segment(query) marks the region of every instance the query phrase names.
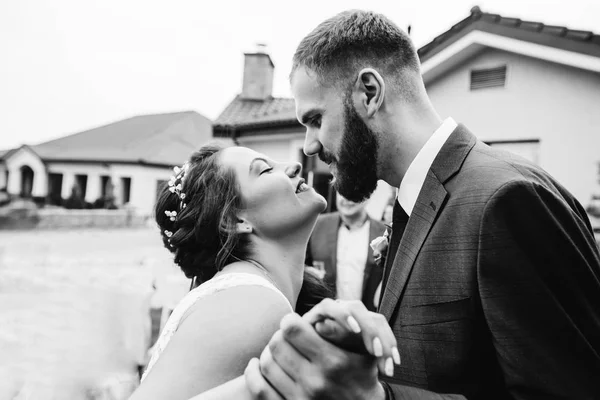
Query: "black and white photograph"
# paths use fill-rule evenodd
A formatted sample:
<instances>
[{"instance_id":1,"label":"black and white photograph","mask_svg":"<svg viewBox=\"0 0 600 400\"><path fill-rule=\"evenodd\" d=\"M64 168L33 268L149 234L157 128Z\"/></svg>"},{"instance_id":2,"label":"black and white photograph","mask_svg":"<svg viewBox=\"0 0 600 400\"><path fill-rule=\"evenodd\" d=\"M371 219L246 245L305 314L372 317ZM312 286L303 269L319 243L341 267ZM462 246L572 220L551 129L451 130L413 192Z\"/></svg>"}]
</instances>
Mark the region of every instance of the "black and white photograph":
<instances>
[{"instance_id":1,"label":"black and white photograph","mask_svg":"<svg viewBox=\"0 0 600 400\"><path fill-rule=\"evenodd\" d=\"M593 0L368 1L184 0L21 0L0 2L0 400L532 400L553 399L600 400L600 2Z\"/></svg>"}]
</instances>

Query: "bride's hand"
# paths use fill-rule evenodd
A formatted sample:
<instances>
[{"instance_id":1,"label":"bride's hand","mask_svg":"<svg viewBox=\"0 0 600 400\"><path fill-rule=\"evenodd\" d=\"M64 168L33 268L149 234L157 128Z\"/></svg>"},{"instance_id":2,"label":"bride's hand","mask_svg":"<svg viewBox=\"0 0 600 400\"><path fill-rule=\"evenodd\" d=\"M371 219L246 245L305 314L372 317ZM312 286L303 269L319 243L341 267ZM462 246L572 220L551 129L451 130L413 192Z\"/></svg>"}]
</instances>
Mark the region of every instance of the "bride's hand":
<instances>
[{"instance_id":1,"label":"bride's hand","mask_svg":"<svg viewBox=\"0 0 600 400\"><path fill-rule=\"evenodd\" d=\"M347 301L324 299L302 317L314 326L316 331L324 338L344 349L358 353L368 353L378 358L378 368L381 373L390 376L390 371L393 371L393 364L400 365L400 358L395 337L387 321L383 315L368 311L361 301Z\"/></svg>"}]
</instances>

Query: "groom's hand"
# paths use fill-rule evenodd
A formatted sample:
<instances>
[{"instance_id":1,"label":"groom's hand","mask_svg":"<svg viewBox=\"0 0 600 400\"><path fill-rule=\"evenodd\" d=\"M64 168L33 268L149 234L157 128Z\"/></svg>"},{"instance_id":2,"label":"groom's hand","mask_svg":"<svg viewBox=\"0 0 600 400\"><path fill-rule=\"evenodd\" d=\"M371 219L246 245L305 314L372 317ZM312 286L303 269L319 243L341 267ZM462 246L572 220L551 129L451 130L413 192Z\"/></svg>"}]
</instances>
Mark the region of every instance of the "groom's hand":
<instances>
[{"instance_id":1,"label":"groom's hand","mask_svg":"<svg viewBox=\"0 0 600 400\"><path fill-rule=\"evenodd\" d=\"M276 333L263 353L259 363L250 363L246 372L247 385L255 399L277 399L281 397L289 400L296 399L334 399L338 400L353 399L385 400L385 391L378 380L377 359L369 355L362 355L343 350L322 338L308 321L295 314L289 314L281 321L281 330Z\"/></svg>"}]
</instances>

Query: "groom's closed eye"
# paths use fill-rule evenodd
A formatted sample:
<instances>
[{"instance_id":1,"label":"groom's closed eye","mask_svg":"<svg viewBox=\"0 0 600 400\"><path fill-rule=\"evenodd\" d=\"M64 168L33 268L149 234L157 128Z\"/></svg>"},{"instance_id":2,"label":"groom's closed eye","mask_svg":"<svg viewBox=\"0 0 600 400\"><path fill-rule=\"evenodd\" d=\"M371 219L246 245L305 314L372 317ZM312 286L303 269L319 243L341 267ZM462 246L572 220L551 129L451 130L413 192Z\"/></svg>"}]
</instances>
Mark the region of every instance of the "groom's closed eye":
<instances>
[{"instance_id":1,"label":"groom's closed eye","mask_svg":"<svg viewBox=\"0 0 600 400\"><path fill-rule=\"evenodd\" d=\"M321 113L317 110L312 110L307 112L301 117L300 121L303 125L308 126L319 128L321 124Z\"/></svg>"}]
</instances>

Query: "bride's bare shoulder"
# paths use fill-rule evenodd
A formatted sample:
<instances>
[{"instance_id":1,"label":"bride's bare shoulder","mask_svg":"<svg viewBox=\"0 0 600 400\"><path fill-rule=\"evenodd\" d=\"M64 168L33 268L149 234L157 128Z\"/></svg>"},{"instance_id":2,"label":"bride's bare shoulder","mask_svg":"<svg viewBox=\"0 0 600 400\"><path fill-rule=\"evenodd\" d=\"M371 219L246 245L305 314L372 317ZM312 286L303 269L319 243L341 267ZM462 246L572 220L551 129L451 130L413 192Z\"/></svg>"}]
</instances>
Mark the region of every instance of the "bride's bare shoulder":
<instances>
[{"instance_id":1,"label":"bride's bare shoulder","mask_svg":"<svg viewBox=\"0 0 600 400\"><path fill-rule=\"evenodd\" d=\"M290 307L284 298L272 289L257 285L244 285L229 288L199 299L191 308L186 318L182 321L142 386L145 396L139 398L171 398L160 396L176 391L183 398L188 398L240 376L251 358L259 356L273 335L278 329L282 317L290 312Z\"/></svg>"},{"instance_id":2,"label":"bride's bare shoulder","mask_svg":"<svg viewBox=\"0 0 600 400\"><path fill-rule=\"evenodd\" d=\"M212 323L214 328L219 329L218 324L230 328L239 325L249 328L254 324L263 325L271 323L277 325L283 316L291 312L290 306L282 294L266 286L254 285L241 285L227 288L219 291L209 296L204 297L195 302L181 322L178 330L185 329L186 325L195 326L193 325Z\"/></svg>"}]
</instances>

